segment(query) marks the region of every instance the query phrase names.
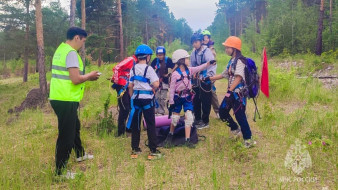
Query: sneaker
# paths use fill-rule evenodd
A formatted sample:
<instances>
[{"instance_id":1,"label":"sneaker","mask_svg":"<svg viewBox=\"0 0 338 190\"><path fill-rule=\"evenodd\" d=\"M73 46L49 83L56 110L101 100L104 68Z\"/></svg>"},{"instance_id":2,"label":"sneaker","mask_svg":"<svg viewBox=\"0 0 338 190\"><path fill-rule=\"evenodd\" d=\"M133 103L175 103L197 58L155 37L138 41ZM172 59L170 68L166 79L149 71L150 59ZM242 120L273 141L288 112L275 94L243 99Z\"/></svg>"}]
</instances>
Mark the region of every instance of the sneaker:
<instances>
[{"instance_id":1,"label":"sneaker","mask_svg":"<svg viewBox=\"0 0 338 190\"><path fill-rule=\"evenodd\" d=\"M57 179L62 180L63 179L70 180L75 179L75 178L77 174L78 173L70 172L72 171L67 171L67 173L65 174L59 175L58 174Z\"/></svg>"},{"instance_id":2,"label":"sneaker","mask_svg":"<svg viewBox=\"0 0 338 190\"><path fill-rule=\"evenodd\" d=\"M199 121L196 121L192 124L196 127L197 127L203 123L203 121L201 120L197 120Z\"/></svg>"},{"instance_id":3,"label":"sneaker","mask_svg":"<svg viewBox=\"0 0 338 190\"><path fill-rule=\"evenodd\" d=\"M174 146L172 142L173 136L173 135L169 133L166 138L163 144L164 147L166 148L170 148Z\"/></svg>"},{"instance_id":4,"label":"sneaker","mask_svg":"<svg viewBox=\"0 0 338 190\"><path fill-rule=\"evenodd\" d=\"M216 113L216 118L219 119L220 119L219 113Z\"/></svg>"},{"instance_id":5,"label":"sneaker","mask_svg":"<svg viewBox=\"0 0 338 190\"><path fill-rule=\"evenodd\" d=\"M239 129L235 129L237 130L231 130L231 138L236 139L241 135L241 130Z\"/></svg>"},{"instance_id":6,"label":"sneaker","mask_svg":"<svg viewBox=\"0 0 338 190\"><path fill-rule=\"evenodd\" d=\"M185 142L184 146L192 149L195 148L195 144L194 144L189 140L185 141Z\"/></svg>"},{"instance_id":7,"label":"sneaker","mask_svg":"<svg viewBox=\"0 0 338 190\"><path fill-rule=\"evenodd\" d=\"M156 151L155 152L151 152L148 156L148 160L155 160L163 158L164 156L160 151L156 149Z\"/></svg>"},{"instance_id":8,"label":"sneaker","mask_svg":"<svg viewBox=\"0 0 338 190\"><path fill-rule=\"evenodd\" d=\"M200 125L196 125L197 130L198 129L202 129L210 127L209 126L209 124L207 123L202 122Z\"/></svg>"},{"instance_id":9,"label":"sneaker","mask_svg":"<svg viewBox=\"0 0 338 190\"><path fill-rule=\"evenodd\" d=\"M245 140L244 145L246 148L250 148L256 145L257 144L256 141L255 141L252 139L247 139L249 140Z\"/></svg>"},{"instance_id":10,"label":"sneaker","mask_svg":"<svg viewBox=\"0 0 338 190\"><path fill-rule=\"evenodd\" d=\"M90 154L86 153L85 154L85 155L81 157L76 158L77 163L78 162L81 162L86 160L90 160L94 158L94 156Z\"/></svg>"},{"instance_id":11,"label":"sneaker","mask_svg":"<svg viewBox=\"0 0 338 190\"><path fill-rule=\"evenodd\" d=\"M131 158L133 159L137 159L138 157L142 152L143 151L139 148L135 149L133 149L131 154Z\"/></svg>"}]
</instances>

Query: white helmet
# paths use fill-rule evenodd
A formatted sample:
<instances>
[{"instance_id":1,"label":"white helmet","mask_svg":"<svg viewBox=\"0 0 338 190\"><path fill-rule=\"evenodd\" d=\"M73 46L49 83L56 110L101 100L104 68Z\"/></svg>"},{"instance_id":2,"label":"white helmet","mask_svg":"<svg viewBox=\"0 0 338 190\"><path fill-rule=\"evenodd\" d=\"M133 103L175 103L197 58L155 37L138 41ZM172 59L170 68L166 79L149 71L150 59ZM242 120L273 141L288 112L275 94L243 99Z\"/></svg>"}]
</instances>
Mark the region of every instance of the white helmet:
<instances>
[{"instance_id":1,"label":"white helmet","mask_svg":"<svg viewBox=\"0 0 338 190\"><path fill-rule=\"evenodd\" d=\"M172 56L172 59L173 63L177 63L180 59L185 58L191 57L190 56L186 50L182 49L179 49L175 51L174 52Z\"/></svg>"}]
</instances>

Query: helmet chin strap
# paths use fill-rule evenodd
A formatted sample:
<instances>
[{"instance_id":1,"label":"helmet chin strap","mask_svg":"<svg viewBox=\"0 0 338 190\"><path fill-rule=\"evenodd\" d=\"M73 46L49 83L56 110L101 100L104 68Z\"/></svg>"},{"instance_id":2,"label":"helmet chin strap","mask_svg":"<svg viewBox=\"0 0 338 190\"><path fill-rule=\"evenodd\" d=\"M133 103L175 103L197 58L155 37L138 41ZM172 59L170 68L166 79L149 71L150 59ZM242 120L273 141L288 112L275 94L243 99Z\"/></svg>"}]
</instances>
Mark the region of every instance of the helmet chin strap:
<instances>
[{"instance_id":1,"label":"helmet chin strap","mask_svg":"<svg viewBox=\"0 0 338 190\"><path fill-rule=\"evenodd\" d=\"M231 56L232 58L235 52L235 49L233 48L232 47L233 53L232 51Z\"/></svg>"}]
</instances>

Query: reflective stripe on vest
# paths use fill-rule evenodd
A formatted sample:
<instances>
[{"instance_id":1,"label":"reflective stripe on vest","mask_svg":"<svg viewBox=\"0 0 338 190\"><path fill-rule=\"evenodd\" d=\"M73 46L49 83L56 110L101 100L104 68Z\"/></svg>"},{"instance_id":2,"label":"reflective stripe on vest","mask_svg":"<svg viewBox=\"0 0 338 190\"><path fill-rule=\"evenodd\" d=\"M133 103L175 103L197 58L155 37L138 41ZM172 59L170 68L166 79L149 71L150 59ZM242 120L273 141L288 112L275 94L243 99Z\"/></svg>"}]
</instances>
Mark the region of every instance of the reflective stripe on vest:
<instances>
[{"instance_id":1,"label":"reflective stripe on vest","mask_svg":"<svg viewBox=\"0 0 338 190\"><path fill-rule=\"evenodd\" d=\"M50 86L50 94L49 99L52 100L66 101L79 102L82 100L84 91L85 83L77 84L78 85L73 84L69 76L69 72L66 66L66 60L67 56L71 51L75 51L77 54L79 65L79 74L84 76L84 66L82 60L80 56L75 49L74 49L69 45L65 43L61 43L55 52L52 63L52 76Z\"/></svg>"}]
</instances>

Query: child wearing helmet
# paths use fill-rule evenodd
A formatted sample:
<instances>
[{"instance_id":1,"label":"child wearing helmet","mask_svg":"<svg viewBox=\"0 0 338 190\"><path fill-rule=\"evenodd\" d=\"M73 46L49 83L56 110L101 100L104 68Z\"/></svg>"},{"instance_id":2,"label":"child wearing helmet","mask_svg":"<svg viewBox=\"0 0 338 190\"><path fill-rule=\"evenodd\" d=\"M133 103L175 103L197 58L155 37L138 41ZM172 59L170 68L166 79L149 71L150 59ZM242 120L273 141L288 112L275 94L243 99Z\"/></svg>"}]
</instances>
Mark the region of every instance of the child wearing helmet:
<instances>
[{"instance_id":1,"label":"child wearing helmet","mask_svg":"<svg viewBox=\"0 0 338 190\"><path fill-rule=\"evenodd\" d=\"M214 81L224 78L228 78L228 90L221 104L220 109L220 117L222 121L227 122L231 130L231 134L236 138L242 133L245 144L245 147L249 148L255 145L256 143L252 138L251 130L245 113L246 107L246 98L242 96L245 84L245 69L247 60L241 53L241 42L240 38L234 36L230 36L223 44L225 47L225 51L231 58L227 66L226 70L223 71L222 74L209 78ZM238 124L233 120L229 113L232 108ZM240 130L238 125L240 125Z\"/></svg>"},{"instance_id":2,"label":"child wearing helmet","mask_svg":"<svg viewBox=\"0 0 338 190\"><path fill-rule=\"evenodd\" d=\"M201 129L209 127L209 118L211 109L212 89L213 84L209 81L202 80L207 77L211 77L215 75L216 71L217 65L210 65L205 69L196 74L193 79L194 83L193 91L196 93L195 97L193 101L194 108L195 122L197 129ZM194 48L191 54L190 58L191 66L196 67L204 64L215 59L210 49L202 45L203 35L195 32L191 38L191 42Z\"/></svg>"},{"instance_id":3,"label":"child wearing helmet","mask_svg":"<svg viewBox=\"0 0 338 190\"><path fill-rule=\"evenodd\" d=\"M202 32L203 36L203 45L207 46L212 52L214 56L215 60L216 58L216 52L214 47L214 43L211 39L211 35L210 31L206 30L205 30ZM218 119L219 117L219 103L218 98L216 92L216 88L214 84L212 87L212 96L211 103L214 111L217 117Z\"/></svg>"},{"instance_id":4,"label":"child wearing helmet","mask_svg":"<svg viewBox=\"0 0 338 190\"><path fill-rule=\"evenodd\" d=\"M186 50L181 49L174 51L172 58L173 58L173 62L177 64L177 65L171 76L169 99L170 108L173 112L169 135L167 137L164 143L164 145L168 147L172 146L172 142L174 130L180 118L180 113L183 107L185 114L185 133L186 141L185 145L190 148L194 148L194 144L190 143L190 137L191 129L193 122L193 115L192 113L193 109L192 100L193 102L193 97L191 79L193 75L205 69L210 66L210 62L194 67L187 67L190 63L190 56Z\"/></svg>"},{"instance_id":5,"label":"child wearing helmet","mask_svg":"<svg viewBox=\"0 0 338 190\"><path fill-rule=\"evenodd\" d=\"M156 58L152 61L151 65L156 72L159 78L160 84L158 91L156 91L155 97L158 104L158 105L155 109L155 114L158 115L164 115L165 113L165 107L169 86L169 78L170 74L169 72L169 68L172 69L174 68L175 64L173 64L172 59L166 56L166 50L163 46L159 46L156 50Z\"/></svg>"},{"instance_id":6,"label":"child wearing helmet","mask_svg":"<svg viewBox=\"0 0 338 190\"><path fill-rule=\"evenodd\" d=\"M149 160L161 158L162 154L157 149L157 138L155 128L154 100L154 92L159 86L159 80L155 72L152 67L148 66L149 61L150 62L153 51L149 46L143 44L138 46L135 52L135 56L137 57L138 63L134 65L134 66L130 72L129 85L129 92L131 99L131 110L128 121L127 128L131 128L132 134L131 143L132 151L131 158L135 159L142 152L139 146L140 140L140 134L141 128L140 126L142 114L143 114L147 127L147 132L149 144L150 153L148 156Z\"/></svg>"},{"instance_id":7,"label":"child wearing helmet","mask_svg":"<svg viewBox=\"0 0 338 190\"><path fill-rule=\"evenodd\" d=\"M214 41L211 40L211 35L210 31L206 30L204 30L203 32L202 30L203 40L203 45L206 45L212 52L216 60L216 52L214 46Z\"/></svg>"}]
</instances>

